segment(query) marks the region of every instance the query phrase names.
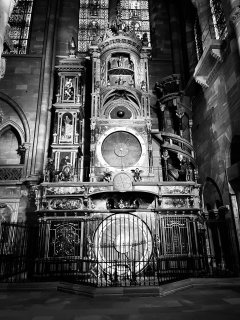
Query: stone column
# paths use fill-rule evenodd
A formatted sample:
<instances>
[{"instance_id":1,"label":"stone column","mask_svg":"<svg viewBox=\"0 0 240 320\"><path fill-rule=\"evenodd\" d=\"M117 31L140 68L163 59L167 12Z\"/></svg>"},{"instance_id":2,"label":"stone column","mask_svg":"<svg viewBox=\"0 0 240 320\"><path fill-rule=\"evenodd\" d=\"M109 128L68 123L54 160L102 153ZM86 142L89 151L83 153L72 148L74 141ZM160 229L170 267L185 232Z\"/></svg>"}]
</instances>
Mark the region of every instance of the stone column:
<instances>
[{"instance_id":1,"label":"stone column","mask_svg":"<svg viewBox=\"0 0 240 320\"><path fill-rule=\"evenodd\" d=\"M230 3L232 11L230 17L230 18L233 23L235 29L237 42L238 50L240 54L240 1L238 0L230 0Z\"/></svg>"},{"instance_id":2,"label":"stone column","mask_svg":"<svg viewBox=\"0 0 240 320\"><path fill-rule=\"evenodd\" d=\"M48 0L48 7L44 45L42 63L41 77L41 81L39 93L39 100L37 108L37 114L36 119L34 140L33 144L31 170L31 175L36 177L37 180L43 169L45 151L46 145L46 141L48 137L48 128L49 120L51 116L52 99L53 89L53 78L55 62L56 39L57 25L60 7L61 0Z\"/></svg>"},{"instance_id":3,"label":"stone column","mask_svg":"<svg viewBox=\"0 0 240 320\"><path fill-rule=\"evenodd\" d=\"M2 58L1 56L3 51L4 38L9 17L11 15L14 5L16 5L18 0L1 0L0 3L0 78L2 78L5 72L5 62Z\"/></svg>"}]
</instances>

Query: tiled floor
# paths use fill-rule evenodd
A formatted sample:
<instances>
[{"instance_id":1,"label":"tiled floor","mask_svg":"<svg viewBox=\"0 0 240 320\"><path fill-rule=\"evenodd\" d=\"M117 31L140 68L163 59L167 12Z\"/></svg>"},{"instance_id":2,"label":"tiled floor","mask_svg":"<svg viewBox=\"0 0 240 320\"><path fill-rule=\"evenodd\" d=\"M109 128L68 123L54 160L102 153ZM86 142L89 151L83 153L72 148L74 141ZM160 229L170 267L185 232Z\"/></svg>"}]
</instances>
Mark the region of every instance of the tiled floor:
<instances>
[{"instance_id":1,"label":"tiled floor","mask_svg":"<svg viewBox=\"0 0 240 320\"><path fill-rule=\"evenodd\" d=\"M52 290L46 291L4 291L0 292L0 319L4 320L88 320L171 320L176 319L181 320L220 320L224 319L229 320L235 320L240 319L240 287L235 286L223 287L219 287L210 289L201 287L188 289L163 297L130 297L124 296L116 297L101 297L93 298L69 294Z\"/></svg>"}]
</instances>

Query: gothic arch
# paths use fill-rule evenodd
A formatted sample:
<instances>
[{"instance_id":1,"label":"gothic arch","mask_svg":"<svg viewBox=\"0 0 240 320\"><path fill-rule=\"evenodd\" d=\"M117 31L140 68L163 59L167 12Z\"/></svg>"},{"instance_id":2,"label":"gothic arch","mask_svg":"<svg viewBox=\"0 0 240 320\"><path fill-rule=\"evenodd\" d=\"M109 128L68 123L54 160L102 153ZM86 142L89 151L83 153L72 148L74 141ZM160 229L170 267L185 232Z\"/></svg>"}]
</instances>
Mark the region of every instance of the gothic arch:
<instances>
[{"instance_id":1,"label":"gothic arch","mask_svg":"<svg viewBox=\"0 0 240 320\"><path fill-rule=\"evenodd\" d=\"M115 109L119 109L120 105L121 107L128 109L132 116L130 117L136 119L140 114L139 110L136 105L120 98L120 99L113 101L115 102L109 101L107 102L103 109L103 113L106 117L110 117L110 113Z\"/></svg>"},{"instance_id":2,"label":"gothic arch","mask_svg":"<svg viewBox=\"0 0 240 320\"><path fill-rule=\"evenodd\" d=\"M21 108L15 101L5 94L1 92L0 93L0 100L2 100L11 106L15 111L19 117L23 125L24 131L24 139L22 139L26 142L29 142L30 140L30 130L29 126L28 121L25 114Z\"/></svg>"},{"instance_id":3,"label":"gothic arch","mask_svg":"<svg viewBox=\"0 0 240 320\"><path fill-rule=\"evenodd\" d=\"M132 91L125 88L121 90L115 88L111 90L103 97L102 101L102 105L104 108L104 105L108 103L111 99L111 98L115 98L113 97L119 94L117 93L120 92L124 95L126 95L131 99L128 99L128 101L134 104L140 109L141 103L138 96L137 98L137 94L132 92Z\"/></svg>"},{"instance_id":4,"label":"gothic arch","mask_svg":"<svg viewBox=\"0 0 240 320\"><path fill-rule=\"evenodd\" d=\"M26 142L25 139L25 134L21 128L18 124L11 120L9 120L5 122L1 125L0 126L0 136L7 130L11 128L13 128L18 133L20 140L20 144L22 144Z\"/></svg>"}]
</instances>

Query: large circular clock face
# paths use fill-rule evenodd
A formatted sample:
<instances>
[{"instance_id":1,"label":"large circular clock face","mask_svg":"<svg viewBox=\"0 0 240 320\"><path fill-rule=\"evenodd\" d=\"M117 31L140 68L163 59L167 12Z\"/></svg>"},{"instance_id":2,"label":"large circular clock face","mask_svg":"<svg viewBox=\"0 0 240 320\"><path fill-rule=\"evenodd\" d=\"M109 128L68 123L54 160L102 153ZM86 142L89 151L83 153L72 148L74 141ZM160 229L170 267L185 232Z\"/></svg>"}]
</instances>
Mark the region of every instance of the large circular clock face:
<instances>
[{"instance_id":1,"label":"large circular clock face","mask_svg":"<svg viewBox=\"0 0 240 320\"><path fill-rule=\"evenodd\" d=\"M142 153L142 149L141 145L139 141L133 134L123 131L118 131L113 133L106 137L102 144L101 152L104 159L110 166L115 167L130 167L134 165L138 162L140 158Z\"/></svg>"},{"instance_id":2,"label":"large circular clock face","mask_svg":"<svg viewBox=\"0 0 240 320\"><path fill-rule=\"evenodd\" d=\"M120 276L126 275L130 275L133 271L137 274L143 270L147 264L152 252L152 238L150 230L144 221L135 215L127 214L116 214L108 217L99 225L95 233L94 242L95 254L99 262L100 267L108 274L112 274L116 273Z\"/></svg>"}]
</instances>

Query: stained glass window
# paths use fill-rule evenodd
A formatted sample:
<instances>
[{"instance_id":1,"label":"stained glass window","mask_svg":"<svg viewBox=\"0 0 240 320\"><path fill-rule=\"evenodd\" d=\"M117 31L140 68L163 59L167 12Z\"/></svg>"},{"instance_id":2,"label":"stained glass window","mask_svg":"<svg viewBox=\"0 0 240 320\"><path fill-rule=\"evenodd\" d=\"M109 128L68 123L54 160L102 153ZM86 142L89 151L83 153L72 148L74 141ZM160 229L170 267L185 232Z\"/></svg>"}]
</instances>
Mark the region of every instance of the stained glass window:
<instances>
[{"instance_id":1,"label":"stained glass window","mask_svg":"<svg viewBox=\"0 0 240 320\"><path fill-rule=\"evenodd\" d=\"M146 34L149 41L150 41L150 32L149 13L148 0L122 0L120 1L121 5L122 17L123 23L128 26L130 30L134 30L139 37L141 39L142 39L144 34Z\"/></svg>"},{"instance_id":2,"label":"stained glass window","mask_svg":"<svg viewBox=\"0 0 240 320\"><path fill-rule=\"evenodd\" d=\"M210 0L210 4L213 22L214 27L215 37L217 39L225 39L227 35L227 31L226 20L224 14L222 5L221 1L217 0Z\"/></svg>"},{"instance_id":3,"label":"stained glass window","mask_svg":"<svg viewBox=\"0 0 240 320\"><path fill-rule=\"evenodd\" d=\"M198 17L195 18L194 27L194 35L196 50L197 58L199 61L201 57L203 52L202 34L201 29L199 23Z\"/></svg>"},{"instance_id":4,"label":"stained glass window","mask_svg":"<svg viewBox=\"0 0 240 320\"><path fill-rule=\"evenodd\" d=\"M121 14L121 18L123 25L136 32L140 39L142 39L144 34L150 41L150 28L149 17L148 0L80 0L79 22L78 43L78 51L82 52L86 52L89 46L94 39L95 38L103 33L109 25L109 20L116 16L117 8Z\"/></svg>"},{"instance_id":5,"label":"stained glass window","mask_svg":"<svg viewBox=\"0 0 240 320\"><path fill-rule=\"evenodd\" d=\"M20 0L14 8L8 22L10 27L9 32L9 36L12 42L13 46L10 50L5 50L4 53L17 54L26 54L28 45L29 33L31 18L33 3L34 0Z\"/></svg>"},{"instance_id":6,"label":"stained glass window","mask_svg":"<svg viewBox=\"0 0 240 320\"><path fill-rule=\"evenodd\" d=\"M80 0L79 22L78 43L78 51L82 52L86 52L89 46L96 36L100 35L106 28L108 24L108 6L109 0Z\"/></svg>"}]
</instances>

